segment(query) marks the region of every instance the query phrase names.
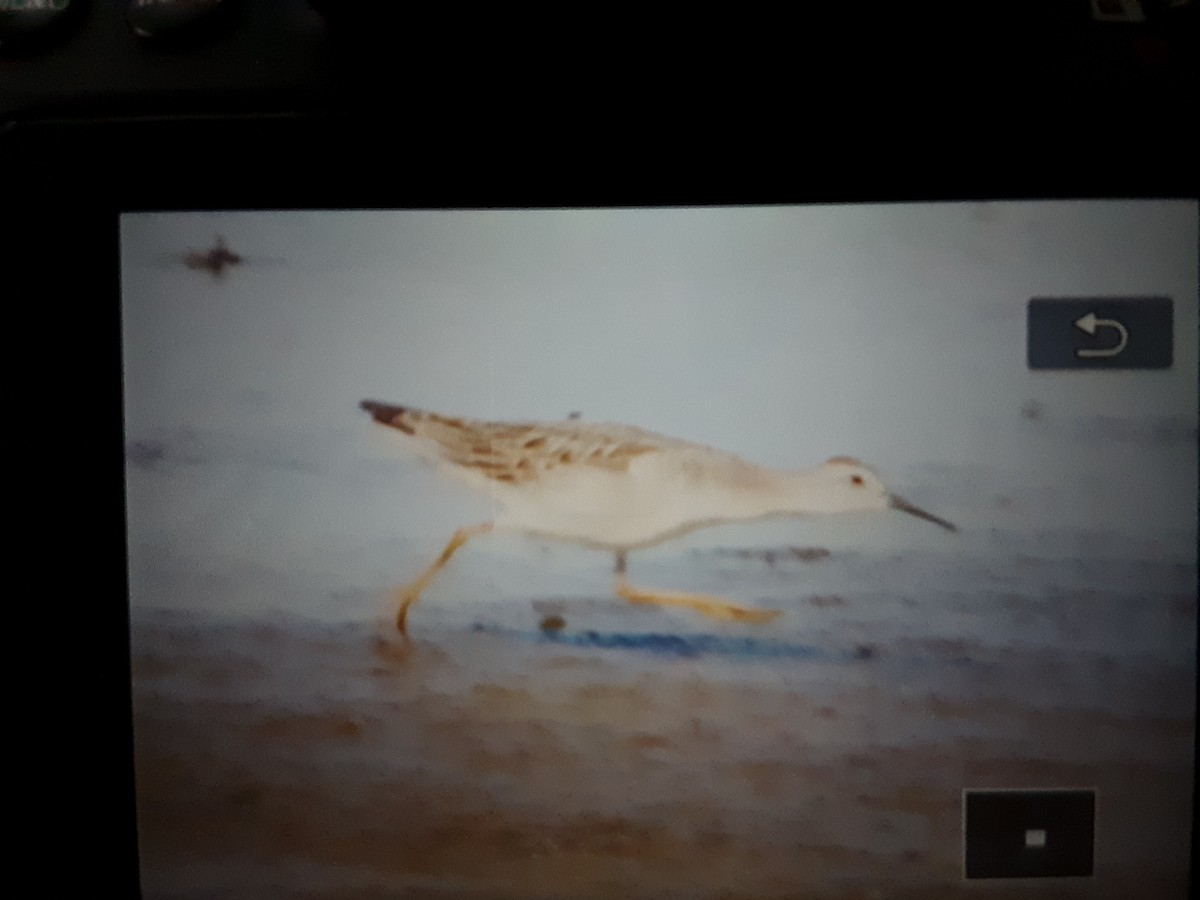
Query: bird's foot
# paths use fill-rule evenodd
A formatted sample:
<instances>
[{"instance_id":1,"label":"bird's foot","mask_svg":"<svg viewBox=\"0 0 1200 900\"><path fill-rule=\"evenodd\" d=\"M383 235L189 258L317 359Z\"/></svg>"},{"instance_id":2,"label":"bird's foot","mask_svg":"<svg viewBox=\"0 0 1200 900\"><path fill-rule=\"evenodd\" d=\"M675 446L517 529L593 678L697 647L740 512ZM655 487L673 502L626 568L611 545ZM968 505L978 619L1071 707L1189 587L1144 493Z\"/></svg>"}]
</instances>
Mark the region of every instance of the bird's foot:
<instances>
[{"instance_id":1,"label":"bird's foot","mask_svg":"<svg viewBox=\"0 0 1200 900\"><path fill-rule=\"evenodd\" d=\"M623 583L618 585L617 593L628 601L640 604L683 607L691 609L711 617L731 621L762 623L769 622L781 615L783 611L752 608L738 605L714 596L681 592L644 590Z\"/></svg>"},{"instance_id":2,"label":"bird's foot","mask_svg":"<svg viewBox=\"0 0 1200 900\"><path fill-rule=\"evenodd\" d=\"M422 585L418 583L405 588L398 592L399 607L396 622L398 629L405 639L409 638L407 627L407 616L410 607L416 603L419 598Z\"/></svg>"},{"instance_id":3,"label":"bird's foot","mask_svg":"<svg viewBox=\"0 0 1200 900\"><path fill-rule=\"evenodd\" d=\"M399 631L407 640L407 615L409 610L417 601L424 590L438 573L449 561L453 554L473 537L491 531L493 527L492 522L486 522L477 525L458 529L435 562L429 566L419 578L399 591L397 597L399 604L396 623Z\"/></svg>"},{"instance_id":4,"label":"bird's foot","mask_svg":"<svg viewBox=\"0 0 1200 900\"><path fill-rule=\"evenodd\" d=\"M744 607L732 604L716 604L710 609L699 608L699 611L716 618L757 623L764 623L772 621L782 615L782 610L773 610Z\"/></svg>"}]
</instances>

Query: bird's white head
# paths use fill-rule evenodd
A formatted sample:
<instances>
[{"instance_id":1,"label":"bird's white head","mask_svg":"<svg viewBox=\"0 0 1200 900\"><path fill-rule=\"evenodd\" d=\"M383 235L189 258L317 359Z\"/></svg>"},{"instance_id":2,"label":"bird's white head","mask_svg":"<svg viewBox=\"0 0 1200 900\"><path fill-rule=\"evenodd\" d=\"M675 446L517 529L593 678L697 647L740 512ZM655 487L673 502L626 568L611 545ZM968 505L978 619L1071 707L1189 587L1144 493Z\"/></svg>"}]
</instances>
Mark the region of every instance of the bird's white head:
<instances>
[{"instance_id":1,"label":"bird's white head","mask_svg":"<svg viewBox=\"0 0 1200 900\"><path fill-rule=\"evenodd\" d=\"M804 487L805 505L809 511L830 513L860 511L878 511L896 509L926 520L952 531L958 530L953 524L911 504L889 491L875 472L859 461L850 457L835 457L808 473Z\"/></svg>"},{"instance_id":2,"label":"bird's white head","mask_svg":"<svg viewBox=\"0 0 1200 900\"><path fill-rule=\"evenodd\" d=\"M850 457L834 457L813 471L809 491L814 508L823 512L841 512L883 510L889 507L889 493L877 474L859 461Z\"/></svg>"}]
</instances>

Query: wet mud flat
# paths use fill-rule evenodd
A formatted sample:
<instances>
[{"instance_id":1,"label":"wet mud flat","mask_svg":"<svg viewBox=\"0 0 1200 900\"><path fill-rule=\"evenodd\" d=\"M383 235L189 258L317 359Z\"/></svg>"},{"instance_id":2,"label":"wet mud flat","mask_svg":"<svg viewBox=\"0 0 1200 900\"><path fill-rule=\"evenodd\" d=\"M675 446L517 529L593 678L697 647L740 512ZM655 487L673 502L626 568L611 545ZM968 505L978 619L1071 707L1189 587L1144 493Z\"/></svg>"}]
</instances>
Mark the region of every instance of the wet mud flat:
<instances>
[{"instance_id":1,"label":"wet mud flat","mask_svg":"<svg viewBox=\"0 0 1200 900\"><path fill-rule=\"evenodd\" d=\"M966 641L895 641L866 654L798 647L749 659L724 637L653 641L597 633L469 630L428 632L406 648L385 622L328 625L297 618L253 622L141 611L133 623L136 776L143 889L147 897L760 897L873 898L975 897L1183 897L1186 891L1193 727L1190 715L1133 703L1093 704L1137 681L1153 692L1191 676L1164 663L1018 647L992 648ZM1099 791L1095 878L981 884L962 880L962 789L1010 787L1094 787Z\"/></svg>"}]
</instances>

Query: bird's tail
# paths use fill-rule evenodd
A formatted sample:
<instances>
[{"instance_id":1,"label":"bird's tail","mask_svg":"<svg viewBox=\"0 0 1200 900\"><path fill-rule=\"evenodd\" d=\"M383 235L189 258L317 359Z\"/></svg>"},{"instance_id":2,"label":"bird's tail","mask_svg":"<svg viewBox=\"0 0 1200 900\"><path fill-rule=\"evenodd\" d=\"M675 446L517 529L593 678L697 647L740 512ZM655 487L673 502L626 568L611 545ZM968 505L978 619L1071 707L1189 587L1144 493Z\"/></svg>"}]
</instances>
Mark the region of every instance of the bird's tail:
<instances>
[{"instance_id":1,"label":"bird's tail","mask_svg":"<svg viewBox=\"0 0 1200 900\"><path fill-rule=\"evenodd\" d=\"M370 400L362 400L359 407L370 413L377 423L396 430L413 439L407 444L424 457L439 462L452 462L470 467L479 454L490 455L493 436L486 432L486 426L482 423L451 417L428 411Z\"/></svg>"}]
</instances>

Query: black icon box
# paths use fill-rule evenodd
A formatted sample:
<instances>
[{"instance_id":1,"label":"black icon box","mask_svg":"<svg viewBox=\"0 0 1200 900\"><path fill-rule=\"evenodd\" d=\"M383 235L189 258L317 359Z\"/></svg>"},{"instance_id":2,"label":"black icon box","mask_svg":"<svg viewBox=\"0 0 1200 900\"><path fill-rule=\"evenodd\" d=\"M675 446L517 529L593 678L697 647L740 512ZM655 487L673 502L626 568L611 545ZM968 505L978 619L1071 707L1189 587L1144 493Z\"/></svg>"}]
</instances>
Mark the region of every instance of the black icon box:
<instances>
[{"instance_id":1,"label":"black icon box","mask_svg":"<svg viewBox=\"0 0 1200 900\"><path fill-rule=\"evenodd\" d=\"M967 879L1092 876L1094 863L1095 791L1088 789L1050 790L964 790L964 874Z\"/></svg>"},{"instance_id":2,"label":"black icon box","mask_svg":"<svg viewBox=\"0 0 1200 900\"><path fill-rule=\"evenodd\" d=\"M1171 299L1164 297L1074 297L1070 298L1033 298L1027 304L1027 363L1031 370L1093 369L1168 369L1173 363L1173 307Z\"/></svg>"}]
</instances>

